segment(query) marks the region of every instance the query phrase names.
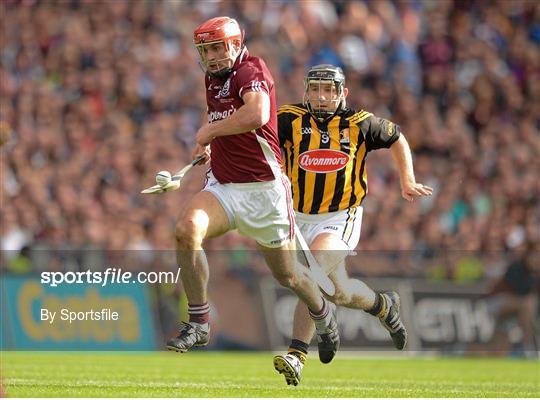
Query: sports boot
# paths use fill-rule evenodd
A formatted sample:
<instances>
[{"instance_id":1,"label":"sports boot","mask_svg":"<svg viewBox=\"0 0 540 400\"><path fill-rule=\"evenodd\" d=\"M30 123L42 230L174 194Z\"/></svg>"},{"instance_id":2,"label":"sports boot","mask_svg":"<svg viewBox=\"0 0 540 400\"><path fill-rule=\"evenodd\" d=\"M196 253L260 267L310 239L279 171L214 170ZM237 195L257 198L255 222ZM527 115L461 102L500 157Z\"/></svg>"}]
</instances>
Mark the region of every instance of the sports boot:
<instances>
[{"instance_id":1,"label":"sports boot","mask_svg":"<svg viewBox=\"0 0 540 400\"><path fill-rule=\"evenodd\" d=\"M199 347L208 345L209 339L210 329L208 324L200 325L202 324L192 324L185 322L183 322L178 336L168 340L167 345L167 349L183 353L187 351L192 347Z\"/></svg>"},{"instance_id":2,"label":"sports boot","mask_svg":"<svg viewBox=\"0 0 540 400\"><path fill-rule=\"evenodd\" d=\"M301 372L304 366L300 359L293 354L288 354L275 356L273 361L276 371L284 375L286 381L288 385L292 385L296 386L299 384L301 377Z\"/></svg>"},{"instance_id":3,"label":"sports boot","mask_svg":"<svg viewBox=\"0 0 540 400\"><path fill-rule=\"evenodd\" d=\"M387 313L379 318L381 323L389 332L395 347L399 350L401 350L405 347L407 340L407 332L405 327L400 318L400 300L399 296L396 292L390 291L381 293L387 304Z\"/></svg>"},{"instance_id":4,"label":"sports boot","mask_svg":"<svg viewBox=\"0 0 540 400\"><path fill-rule=\"evenodd\" d=\"M339 348L340 342L337 321L336 306L332 303L328 303L330 308L326 326L324 328L320 328L316 322L316 333L317 337L319 358L321 362L326 364L331 362Z\"/></svg>"}]
</instances>

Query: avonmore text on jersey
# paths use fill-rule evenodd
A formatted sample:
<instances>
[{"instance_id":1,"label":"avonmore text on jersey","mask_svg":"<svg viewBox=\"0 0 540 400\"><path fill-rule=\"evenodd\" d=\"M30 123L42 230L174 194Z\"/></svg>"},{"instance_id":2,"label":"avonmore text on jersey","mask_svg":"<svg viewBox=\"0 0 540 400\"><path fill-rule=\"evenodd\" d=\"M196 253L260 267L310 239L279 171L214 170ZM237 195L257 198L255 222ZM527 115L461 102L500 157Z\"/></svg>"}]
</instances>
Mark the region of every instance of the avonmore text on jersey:
<instances>
[{"instance_id":1,"label":"avonmore text on jersey","mask_svg":"<svg viewBox=\"0 0 540 400\"><path fill-rule=\"evenodd\" d=\"M312 157L308 154L304 154L300 156L299 164L303 166L330 166L345 165L348 161L348 157L328 157L320 158Z\"/></svg>"}]
</instances>

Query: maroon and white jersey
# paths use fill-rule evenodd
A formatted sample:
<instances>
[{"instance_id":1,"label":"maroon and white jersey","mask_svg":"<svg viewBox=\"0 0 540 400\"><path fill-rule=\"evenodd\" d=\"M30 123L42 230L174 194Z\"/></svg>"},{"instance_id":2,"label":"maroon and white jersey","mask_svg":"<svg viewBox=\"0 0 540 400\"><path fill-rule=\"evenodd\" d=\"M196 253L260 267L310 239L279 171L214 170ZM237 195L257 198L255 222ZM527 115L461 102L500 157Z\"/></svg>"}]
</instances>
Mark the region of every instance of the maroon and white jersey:
<instances>
[{"instance_id":1,"label":"maroon and white jersey","mask_svg":"<svg viewBox=\"0 0 540 400\"><path fill-rule=\"evenodd\" d=\"M279 141L277 130L277 120L274 81L264 61L257 57L251 57L245 47L237 60L230 75L226 79L212 78L207 75L205 81L209 124L227 118L244 104L241 96L250 91L266 92L270 99L270 119L268 123L253 131L234 135L224 136L214 138L211 143L211 169L219 183L242 183L268 181L278 178L282 171Z\"/></svg>"}]
</instances>

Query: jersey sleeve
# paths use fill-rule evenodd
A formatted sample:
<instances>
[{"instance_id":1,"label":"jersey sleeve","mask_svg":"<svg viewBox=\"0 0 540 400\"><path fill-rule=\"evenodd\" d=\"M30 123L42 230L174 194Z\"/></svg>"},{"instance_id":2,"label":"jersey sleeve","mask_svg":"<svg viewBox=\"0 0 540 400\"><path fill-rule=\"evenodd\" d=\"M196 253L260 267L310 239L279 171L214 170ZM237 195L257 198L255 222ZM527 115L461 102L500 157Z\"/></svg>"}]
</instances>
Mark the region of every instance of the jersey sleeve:
<instances>
[{"instance_id":1,"label":"jersey sleeve","mask_svg":"<svg viewBox=\"0 0 540 400\"><path fill-rule=\"evenodd\" d=\"M266 74L263 68L255 63L246 63L248 64L238 69L236 79L237 80L238 94L240 98L246 93L251 91L256 92L263 92L270 96L271 89L273 85L273 81L271 77Z\"/></svg>"},{"instance_id":2,"label":"jersey sleeve","mask_svg":"<svg viewBox=\"0 0 540 400\"><path fill-rule=\"evenodd\" d=\"M280 147L283 148L287 142L292 143L292 123L290 114L284 110L282 105L278 110L278 132L280 144Z\"/></svg>"},{"instance_id":3,"label":"jersey sleeve","mask_svg":"<svg viewBox=\"0 0 540 400\"><path fill-rule=\"evenodd\" d=\"M361 129L364 133L366 143L366 147L368 151L384 148L390 148L392 144L398 140L401 133L400 126L386 119L377 117L372 115L361 123Z\"/></svg>"}]
</instances>

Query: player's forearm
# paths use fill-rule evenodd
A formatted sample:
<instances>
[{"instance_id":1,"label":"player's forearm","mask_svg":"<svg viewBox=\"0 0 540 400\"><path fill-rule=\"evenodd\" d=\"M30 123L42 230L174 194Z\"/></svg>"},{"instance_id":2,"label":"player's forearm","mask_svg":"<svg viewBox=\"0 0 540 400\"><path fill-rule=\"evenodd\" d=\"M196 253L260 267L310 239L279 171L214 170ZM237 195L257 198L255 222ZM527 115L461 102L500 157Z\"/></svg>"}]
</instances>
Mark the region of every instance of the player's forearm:
<instances>
[{"instance_id":1,"label":"player's forearm","mask_svg":"<svg viewBox=\"0 0 540 400\"><path fill-rule=\"evenodd\" d=\"M392 156L397 167L399 172L401 184L408 183L415 183L414 171L411 151L407 141L402 133L398 140L391 146L391 150Z\"/></svg>"},{"instance_id":2,"label":"player's forearm","mask_svg":"<svg viewBox=\"0 0 540 400\"><path fill-rule=\"evenodd\" d=\"M211 126L212 137L225 136L245 133L259 128L270 120L270 105L263 102L254 102L246 104L241 107L227 118L213 123Z\"/></svg>"}]
</instances>

